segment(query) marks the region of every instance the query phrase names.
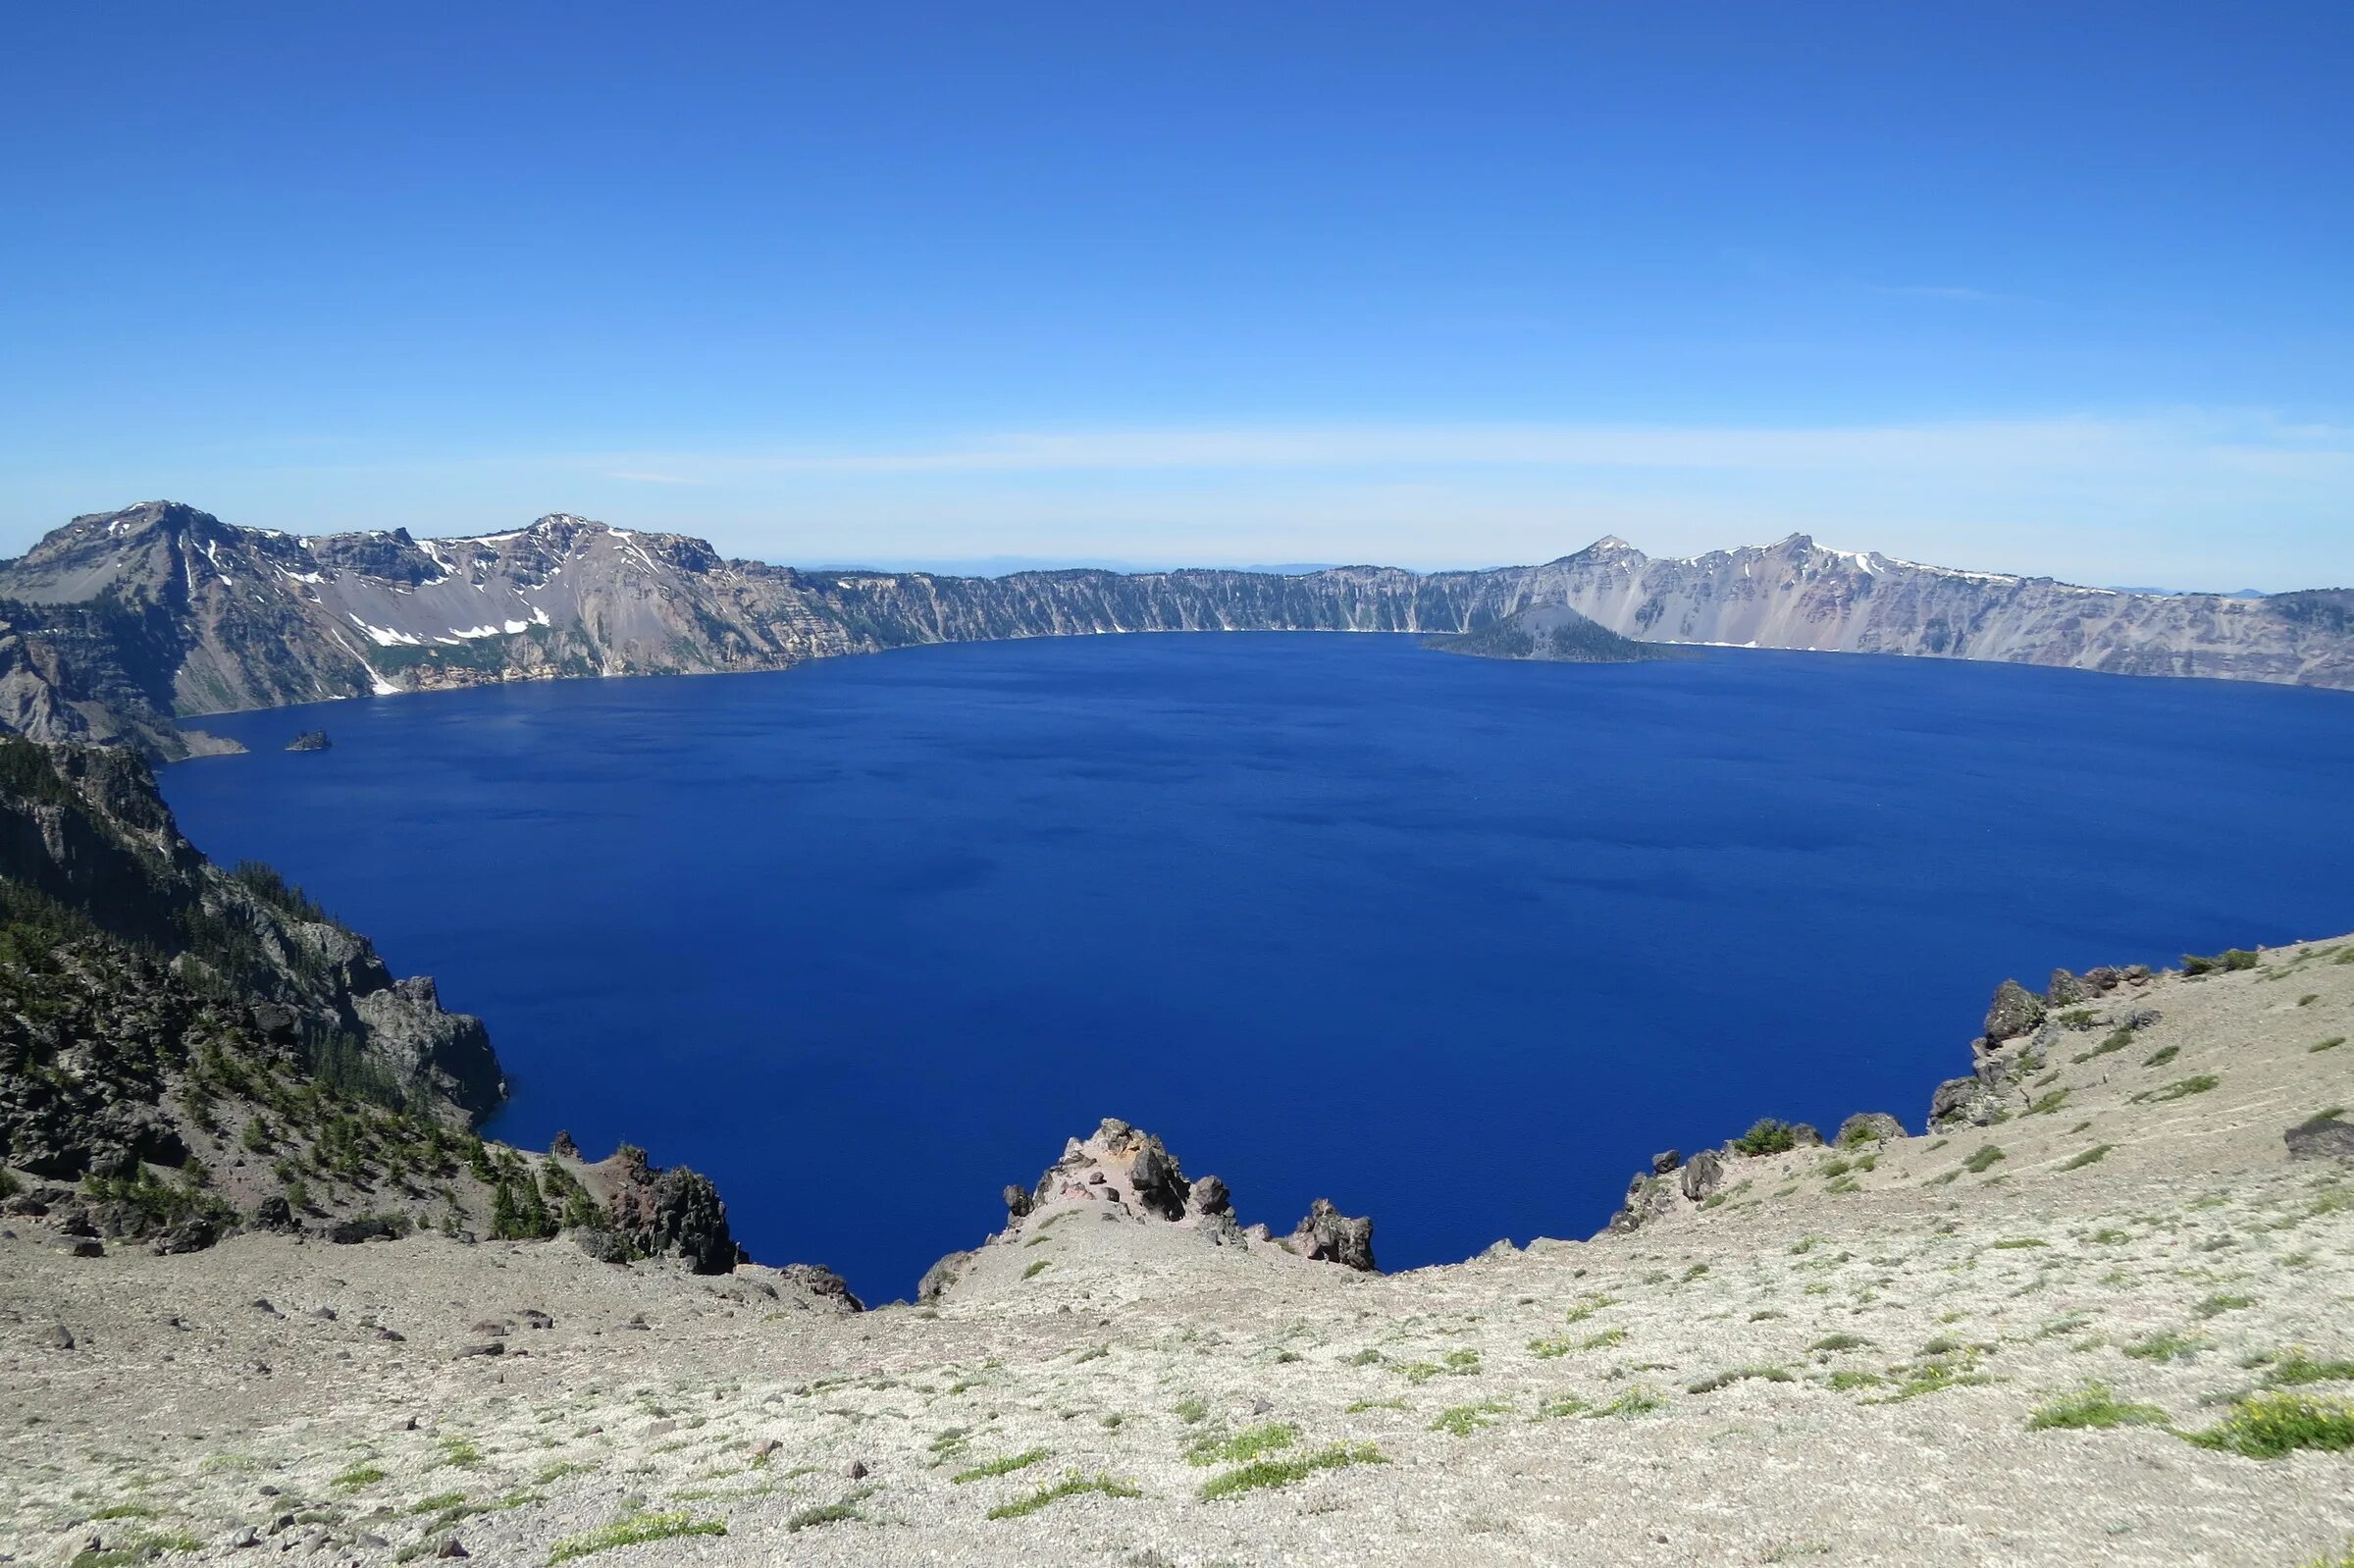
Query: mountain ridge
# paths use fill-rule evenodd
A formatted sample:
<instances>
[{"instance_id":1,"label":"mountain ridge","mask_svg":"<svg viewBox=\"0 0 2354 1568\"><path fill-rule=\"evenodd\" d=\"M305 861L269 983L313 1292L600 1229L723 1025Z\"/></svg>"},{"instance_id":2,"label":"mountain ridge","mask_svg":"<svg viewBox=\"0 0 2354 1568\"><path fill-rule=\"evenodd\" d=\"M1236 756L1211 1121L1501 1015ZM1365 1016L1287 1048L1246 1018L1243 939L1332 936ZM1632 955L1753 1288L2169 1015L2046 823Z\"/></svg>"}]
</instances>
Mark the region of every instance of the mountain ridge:
<instances>
[{"instance_id":1,"label":"mountain ridge","mask_svg":"<svg viewBox=\"0 0 2354 1568\"><path fill-rule=\"evenodd\" d=\"M1610 633L1643 641L1975 658L2150 675L2198 676L2354 688L2354 590L2303 590L2263 599L2137 594L1829 549L1803 535L1683 558L1651 557L1615 535L1541 565L1429 573L1360 564L1281 575L1212 567L1130 573L1076 567L982 579L858 569L809 570L721 556L706 541L550 513L508 532L423 540L402 529L310 536L240 527L178 501L77 516L0 569L0 724L35 739L115 741L166 758L234 748L177 724L208 713L518 680L781 669L815 658L932 643L1156 631L1263 630L1474 633L1535 606L1564 605Z\"/></svg>"}]
</instances>

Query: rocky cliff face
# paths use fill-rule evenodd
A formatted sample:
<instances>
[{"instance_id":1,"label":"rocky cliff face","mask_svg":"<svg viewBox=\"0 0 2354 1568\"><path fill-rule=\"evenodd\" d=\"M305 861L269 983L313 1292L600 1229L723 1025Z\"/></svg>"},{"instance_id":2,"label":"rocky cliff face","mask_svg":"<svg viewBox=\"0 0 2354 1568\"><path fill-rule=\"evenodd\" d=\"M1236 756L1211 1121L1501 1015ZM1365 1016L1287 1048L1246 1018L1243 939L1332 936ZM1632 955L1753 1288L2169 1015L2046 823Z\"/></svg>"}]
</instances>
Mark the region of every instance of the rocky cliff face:
<instances>
[{"instance_id":1,"label":"rocky cliff face","mask_svg":"<svg viewBox=\"0 0 2354 1568\"><path fill-rule=\"evenodd\" d=\"M859 571L808 572L721 558L705 542L551 514L510 534L422 541L403 531L307 538L236 527L176 502L78 517L0 570L0 722L33 738L124 741L169 757L209 743L174 731L171 719L228 710L514 680L781 668L810 658L925 643L1120 632L1228 630L1478 632L1537 607L1564 606L1622 638L1989 659L2139 674L2191 675L2354 687L2354 591L2325 590L2253 600L2144 595L1922 565L1820 547L1805 537L1686 559L1651 559L1616 538L1543 565L1425 576L1391 568L1346 567L1295 575L1206 570L1125 575L1102 571L1028 572L992 580Z\"/></svg>"},{"instance_id":2,"label":"rocky cliff face","mask_svg":"<svg viewBox=\"0 0 2354 1568\"><path fill-rule=\"evenodd\" d=\"M206 1246L233 1228L309 1229L331 1240L357 1241L428 1228L521 1241L570 1234L607 1262L672 1256L699 1273L729 1273L743 1260L712 1183L686 1168L657 1169L635 1147L591 1165L566 1141L546 1157L483 1141L469 1129L504 1098L504 1080L481 1020L443 1009L431 978L393 979L365 938L339 924L265 866L215 867L180 834L143 759L125 748L0 739L0 1205L86 1237L139 1237L170 1251Z\"/></svg>"},{"instance_id":3,"label":"rocky cliff face","mask_svg":"<svg viewBox=\"0 0 2354 1568\"><path fill-rule=\"evenodd\" d=\"M504 1083L480 1020L442 1010L430 978L394 980L366 939L332 920L303 895L261 866L227 872L206 861L180 833L143 760L124 749L74 745L47 746L0 738L0 875L96 931L139 951L197 992L266 1004L317 1070L392 1103L455 1120L480 1120L503 1098Z\"/></svg>"}]
</instances>

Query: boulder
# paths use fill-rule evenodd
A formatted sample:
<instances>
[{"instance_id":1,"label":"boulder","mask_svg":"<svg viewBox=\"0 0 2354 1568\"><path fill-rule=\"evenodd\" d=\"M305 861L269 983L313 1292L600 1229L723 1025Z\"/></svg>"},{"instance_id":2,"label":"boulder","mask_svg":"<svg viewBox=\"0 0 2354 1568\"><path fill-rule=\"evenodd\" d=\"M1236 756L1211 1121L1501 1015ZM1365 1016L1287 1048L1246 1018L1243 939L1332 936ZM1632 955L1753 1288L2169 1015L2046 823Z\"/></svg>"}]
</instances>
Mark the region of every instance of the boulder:
<instances>
[{"instance_id":1,"label":"boulder","mask_svg":"<svg viewBox=\"0 0 2354 1568\"><path fill-rule=\"evenodd\" d=\"M1673 1149L1657 1152L1651 1157L1650 1166L1651 1173L1655 1176L1664 1176L1678 1169L1682 1162L1680 1151Z\"/></svg>"},{"instance_id":2,"label":"boulder","mask_svg":"<svg viewBox=\"0 0 2354 1568\"><path fill-rule=\"evenodd\" d=\"M1934 1090L1928 1121L1931 1128L1948 1128L1962 1125L1990 1125L2001 1108L1996 1092L1977 1075L1947 1079Z\"/></svg>"},{"instance_id":3,"label":"boulder","mask_svg":"<svg viewBox=\"0 0 2354 1568\"><path fill-rule=\"evenodd\" d=\"M578 1144L569 1131L559 1129L550 1140L548 1152L551 1157L577 1161L582 1157Z\"/></svg>"},{"instance_id":4,"label":"boulder","mask_svg":"<svg viewBox=\"0 0 2354 1568\"><path fill-rule=\"evenodd\" d=\"M1884 1141L1906 1137L1906 1130L1899 1119L1886 1113L1858 1113L1846 1119L1839 1127L1835 1142L1844 1147L1867 1141Z\"/></svg>"},{"instance_id":5,"label":"boulder","mask_svg":"<svg viewBox=\"0 0 2354 1568\"><path fill-rule=\"evenodd\" d=\"M1203 1215L1229 1214L1231 1210L1231 1195L1227 1183L1221 1178L1213 1175L1200 1177L1191 1184L1190 1201L1195 1213Z\"/></svg>"},{"instance_id":6,"label":"boulder","mask_svg":"<svg viewBox=\"0 0 2354 1568\"><path fill-rule=\"evenodd\" d=\"M2044 995L2045 1002L2052 1007L2073 1006L2085 1000L2085 991L2079 979L2066 968L2055 968L2051 974Z\"/></svg>"},{"instance_id":7,"label":"boulder","mask_svg":"<svg viewBox=\"0 0 2354 1568\"><path fill-rule=\"evenodd\" d=\"M2006 979L1996 993L1985 1019L1983 1035L1991 1043L1998 1043L2027 1033L2043 1020L2046 1011L2043 1002L2013 979Z\"/></svg>"},{"instance_id":8,"label":"boulder","mask_svg":"<svg viewBox=\"0 0 2354 1568\"><path fill-rule=\"evenodd\" d=\"M2333 1114L2315 1117L2286 1130L2283 1135L2290 1160L2327 1159L2354 1160L2354 1123L2345 1122Z\"/></svg>"},{"instance_id":9,"label":"boulder","mask_svg":"<svg viewBox=\"0 0 2354 1568\"><path fill-rule=\"evenodd\" d=\"M1703 1201L1720 1187L1723 1181L1724 1164L1722 1155L1714 1150L1704 1150L1695 1155L1684 1168L1680 1185L1685 1197L1692 1202Z\"/></svg>"},{"instance_id":10,"label":"boulder","mask_svg":"<svg viewBox=\"0 0 2354 1568\"><path fill-rule=\"evenodd\" d=\"M1373 1223L1370 1218L1352 1218L1341 1215L1328 1200L1319 1197L1284 1244L1294 1253L1310 1260L1334 1263L1360 1272L1377 1273L1372 1244Z\"/></svg>"},{"instance_id":11,"label":"boulder","mask_svg":"<svg viewBox=\"0 0 2354 1568\"><path fill-rule=\"evenodd\" d=\"M1035 1199L1030 1191L1018 1185L1009 1183L1003 1188L1002 1197L1008 1211L1009 1221L1017 1221L1028 1215L1035 1207Z\"/></svg>"}]
</instances>

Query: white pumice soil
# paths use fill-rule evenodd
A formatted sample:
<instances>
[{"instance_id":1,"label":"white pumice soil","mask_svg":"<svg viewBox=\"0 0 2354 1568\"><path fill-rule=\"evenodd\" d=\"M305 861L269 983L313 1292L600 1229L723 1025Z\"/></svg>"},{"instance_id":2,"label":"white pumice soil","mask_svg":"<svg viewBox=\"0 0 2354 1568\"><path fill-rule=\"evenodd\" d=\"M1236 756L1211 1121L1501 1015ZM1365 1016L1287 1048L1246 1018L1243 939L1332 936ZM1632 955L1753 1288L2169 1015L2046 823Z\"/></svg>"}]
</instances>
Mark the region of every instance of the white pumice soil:
<instances>
[{"instance_id":1,"label":"white pumice soil","mask_svg":"<svg viewBox=\"0 0 2354 1568\"><path fill-rule=\"evenodd\" d=\"M2195 1443L2250 1394L2344 1407L2354 1377L2354 1173L2339 1159L2289 1160L2283 1129L2354 1099L2354 941L2271 950L2253 971L2158 979L2068 1035L2032 1090L2053 1107L1975 1129L1730 1161L1719 1204L1684 1207L1630 1234L1504 1248L1470 1262L1380 1279L1085 1201L1048 1207L983 1248L940 1305L839 1316L765 1270L701 1279L670 1265L598 1265L564 1242L463 1245L433 1235L345 1247L246 1234L195 1255L76 1257L36 1221L12 1220L0 1249L0 1561L392 1563L456 1547L480 1563L541 1565L621 1534L709 1530L590 1552L601 1568L684 1564L1513 1564L2299 1565L2336 1558L2354 1536L2354 1452L2302 1450L2267 1459ZM2093 1385L2146 1411L2143 1424L2037 1430L2033 1418ZM2111 1011L2156 1007L2163 1019L2102 1055Z\"/></svg>"}]
</instances>

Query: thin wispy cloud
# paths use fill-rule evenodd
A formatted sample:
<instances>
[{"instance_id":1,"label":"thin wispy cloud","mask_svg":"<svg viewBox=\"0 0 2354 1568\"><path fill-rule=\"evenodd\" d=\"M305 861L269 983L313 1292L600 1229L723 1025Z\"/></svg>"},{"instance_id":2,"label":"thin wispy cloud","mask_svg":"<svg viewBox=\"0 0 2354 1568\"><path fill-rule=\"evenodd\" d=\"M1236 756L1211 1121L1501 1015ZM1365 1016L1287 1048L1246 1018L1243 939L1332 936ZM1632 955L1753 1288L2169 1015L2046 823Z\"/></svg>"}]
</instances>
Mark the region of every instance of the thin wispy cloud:
<instances>
[{"instance_id":1,"label":"thin wispy cloud","mask_svg":"<svg viewBox=\"0 0 2354 1568\"><path fill-rule=\"evenodd\" d=\"M1767 427L1641 425L1382 426L1010 432L892 447L807 447L643 455L660 466L664 483L727 483L766 476L1280 469L1532 468L1726 472L1984 471L2043 472L2209 463L2312 478L2354 476L2354 427L2279 424L2262 416L2194 412L2125 418L2076 417L1863 426ZM632 468L612 477L654 478Z\"/></svg>"}]
</instances>

